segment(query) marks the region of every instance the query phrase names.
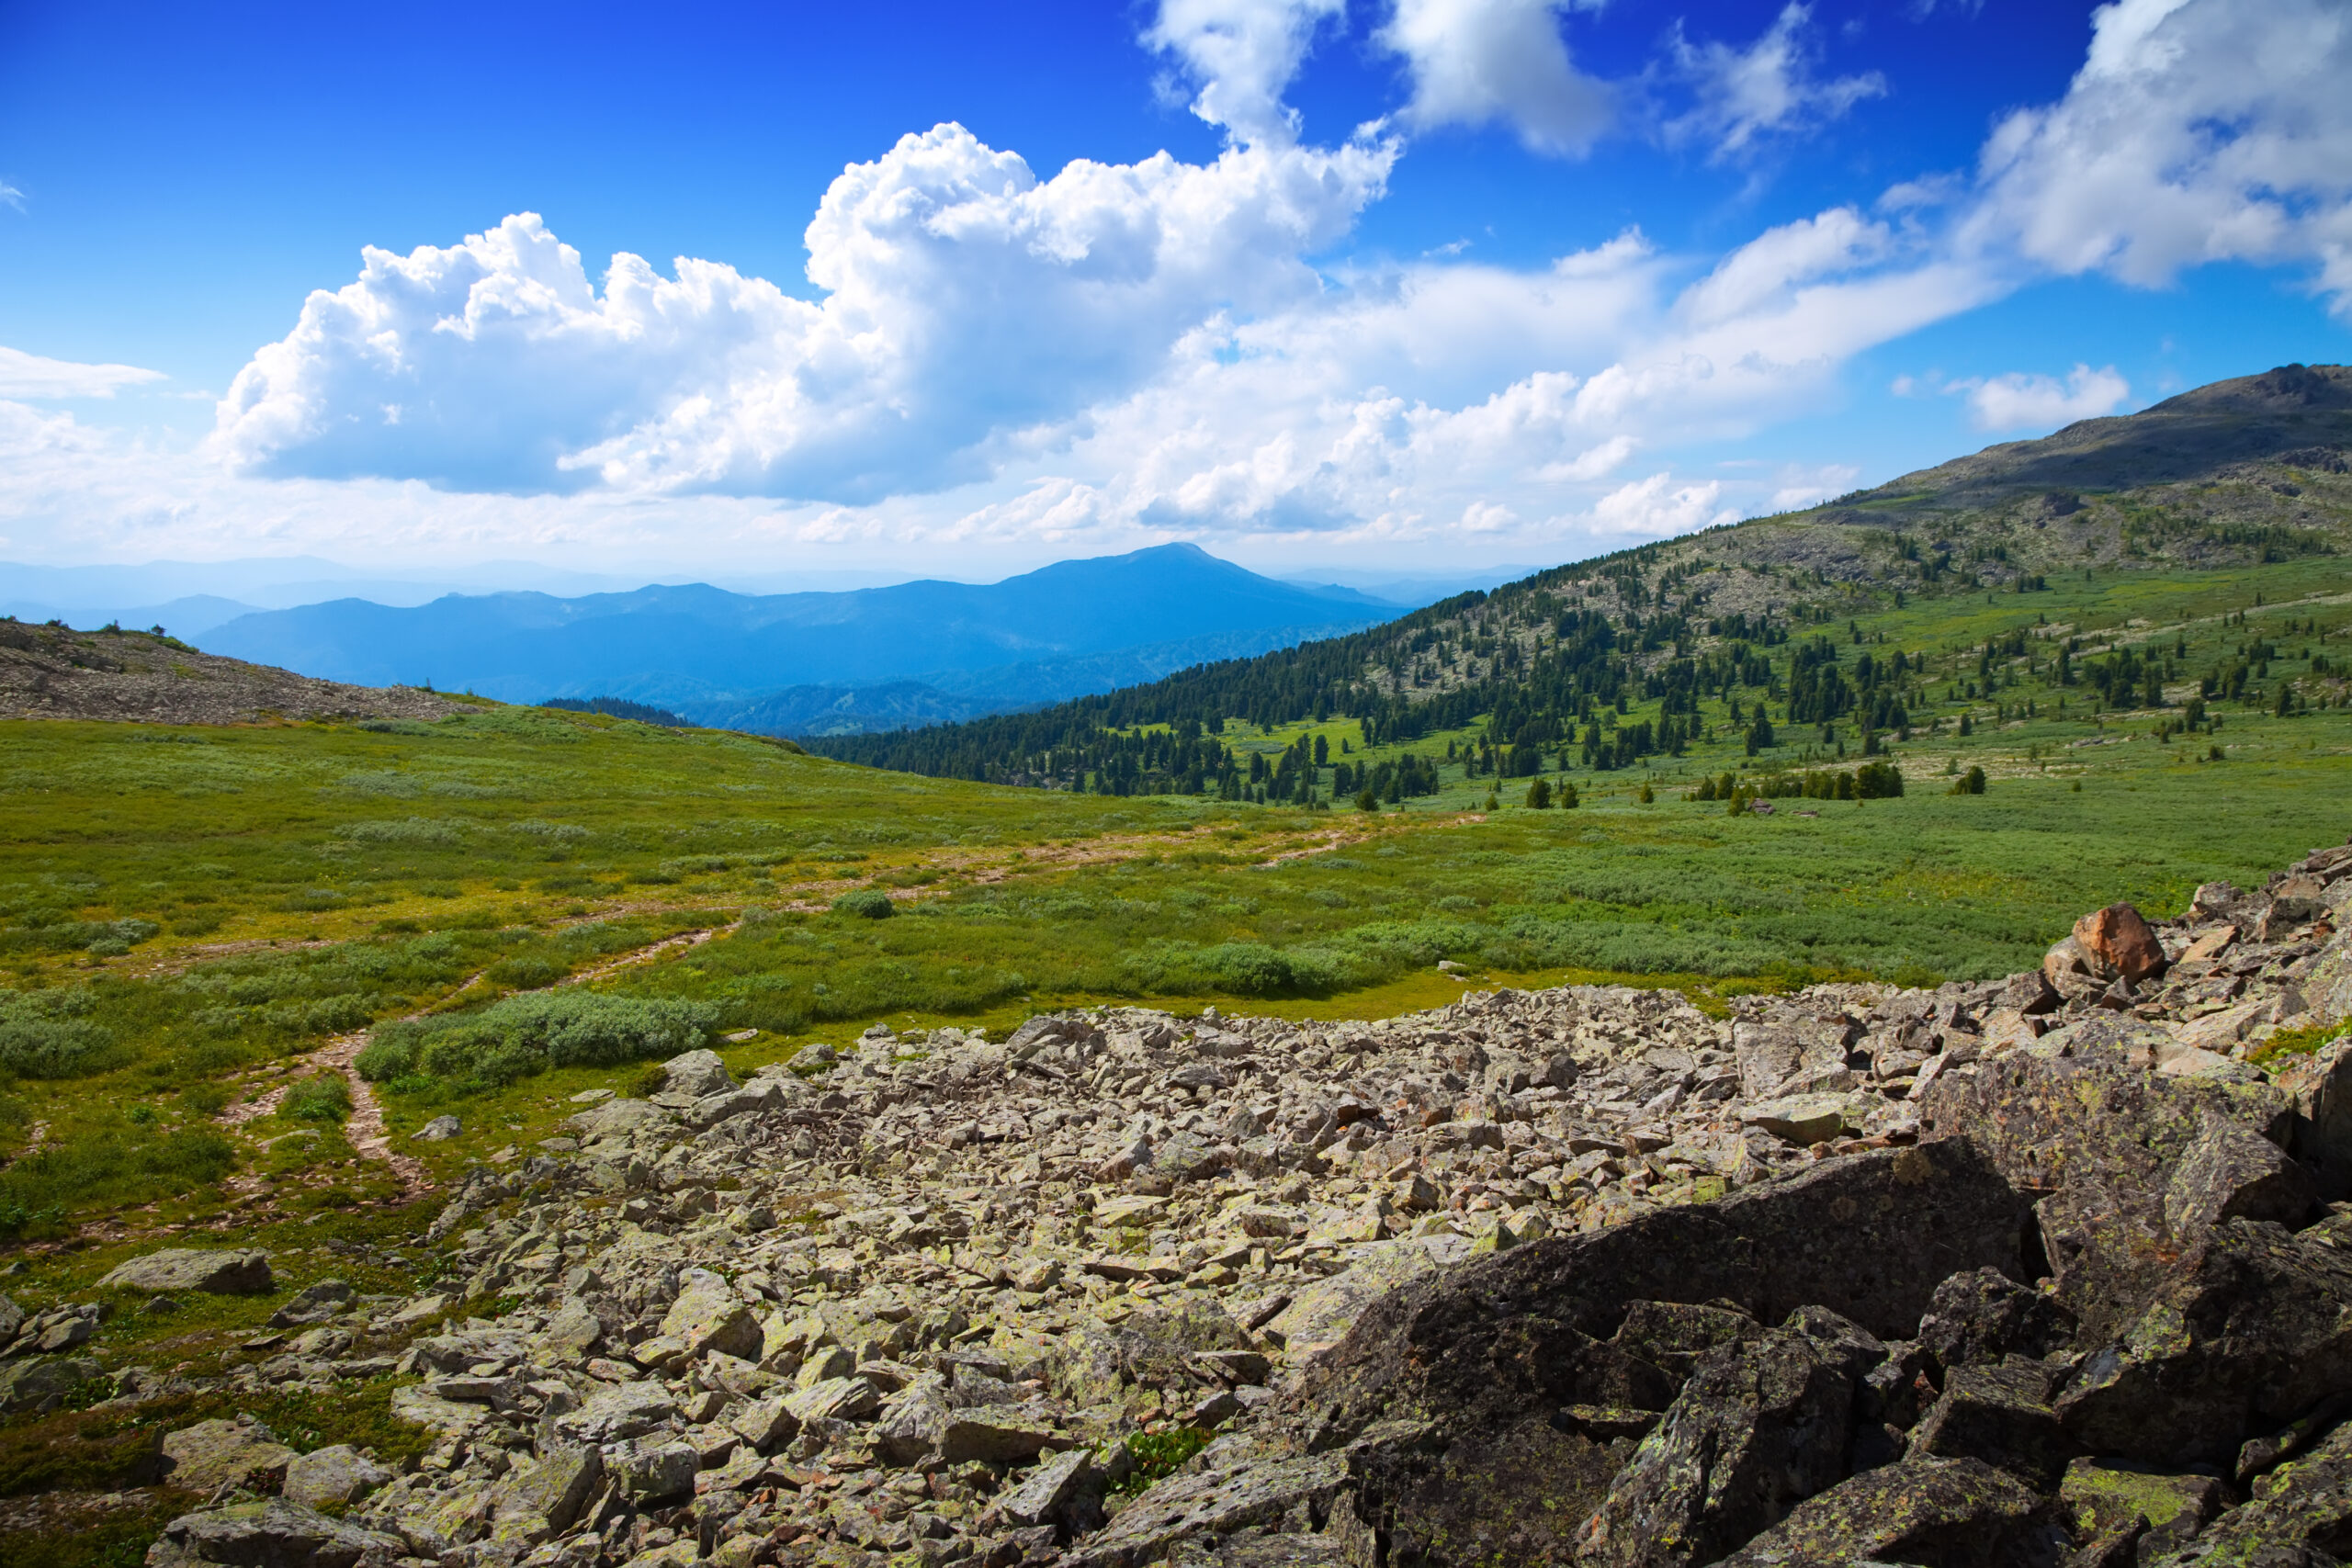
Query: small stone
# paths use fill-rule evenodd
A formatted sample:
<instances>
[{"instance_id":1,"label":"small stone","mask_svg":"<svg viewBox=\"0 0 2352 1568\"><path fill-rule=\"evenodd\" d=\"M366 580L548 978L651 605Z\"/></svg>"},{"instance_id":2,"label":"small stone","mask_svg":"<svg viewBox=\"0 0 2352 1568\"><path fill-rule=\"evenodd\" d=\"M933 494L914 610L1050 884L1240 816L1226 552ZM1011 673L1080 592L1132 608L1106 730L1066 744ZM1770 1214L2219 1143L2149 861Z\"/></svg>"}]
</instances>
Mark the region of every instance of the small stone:
<instances>
[{"instance_id":1,"label":"small stone","mask_svg":"<svg viewBox=\"0 0 2352 1568\"><path fill-rule=\"evenodd\" d=\"M460 1134L463 1124L457 1115L445 1113L432 1119L411 1136L413 1140L432 1142L446 1141Z\"/></svg>"}]
</instances>

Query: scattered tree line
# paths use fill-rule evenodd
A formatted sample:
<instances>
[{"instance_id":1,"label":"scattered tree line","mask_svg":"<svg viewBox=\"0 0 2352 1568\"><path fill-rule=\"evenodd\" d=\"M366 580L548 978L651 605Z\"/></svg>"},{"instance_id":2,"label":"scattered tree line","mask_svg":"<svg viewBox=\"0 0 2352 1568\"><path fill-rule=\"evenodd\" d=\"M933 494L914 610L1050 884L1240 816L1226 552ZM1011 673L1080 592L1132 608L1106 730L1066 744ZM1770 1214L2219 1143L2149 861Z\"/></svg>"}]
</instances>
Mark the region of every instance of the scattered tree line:
<instances>
[{"instance_id":1,"label":"scattered tree line","mask_svg":"<svg viewBox=\"0 0 2352 1568\"><path fill-rule=\"evenodd\" d=\"M537 705L568 711L596 714L666 728L691 728L691 721L673 712L661 707L607 695L584 699L561 697L547 699Z\"/></svg>"}]
</instances>

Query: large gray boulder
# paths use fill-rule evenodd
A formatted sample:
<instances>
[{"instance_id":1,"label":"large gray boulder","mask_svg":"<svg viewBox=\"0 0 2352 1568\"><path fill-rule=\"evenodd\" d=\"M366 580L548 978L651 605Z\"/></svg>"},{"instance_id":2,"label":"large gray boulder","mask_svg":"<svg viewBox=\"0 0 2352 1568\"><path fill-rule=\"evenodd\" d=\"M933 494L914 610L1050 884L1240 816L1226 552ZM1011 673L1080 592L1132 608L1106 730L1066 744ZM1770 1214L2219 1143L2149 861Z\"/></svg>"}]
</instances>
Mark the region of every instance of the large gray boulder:
<instances>
[{"instance_id":1,"label":"large gray boulder","mask_svg":"<svg viewBox=\"0 0 2352 1568\"><path fill-rule=\"evenodd\" d=\"M266 1253L256 1251L170 1248L127 1260L98 1280L98 1287L164 1293L193 1292L223 1294L265 1294L275 1285Z\"/></svg>"},{"instance_id":2,"label":"large gray boulder","mask_svg":"<svg viewBox=\"0 0 2352 1568\"><path fill-rule=\"evenodd\" d=\"M390 1568L409 1552L401 1538L364 1529L276 1497L265 1502L187 1514L171 1521L146 1554L147 1568L195 1568L203 1563L225 1568Z\"/></svg>"},{"instance_id":3,"label":"large gray boulder","mask_svg":"<svg viewBox=\"0 0 2352 1568\"><path fill-rule=\"evenodd\" d=\"M74 1387L103 1373L101 1363L88 1358L62 1358L18 1361L0 1369L0 1415L54 1409Z\"/></svg>"},{"instance_id":4,"label":"large gray boulder","mask_svg":"<svg viewBox=\"0 0 2352 1568\"><path fill-rule=\"evenodd\" d=\"M210 1492L227 1483L262 1494L278 1491L297 1456L292 1449L277 1442L267 1427L254 1422L209 1419L165 1435L162 1443L163 1467L161 1479L166 1484L187 1491Z\"/></svg>"},{"instance_id":5,"label":"large gray boulder","mask_svg":"<svg viewBox=\"0 0 2352 1568\"><path fill-rule=\"evenodd\" d=\"M281 1495L288 1501L307 1507L341 1506L359 1500L393 1480L393 1472L368 1458L349 1445L338 1444L300 1455L287 1464Z\"/></svg>"},{"instance_id":6,"label":"large gray boulder","mask_svg":"<svg viewBox=\"0 0 2352 1568\"><path fill-rule=\"evenodd\" d=\"M1793 1505L1845 1478L1860 1378L1885 1356L1876 1338L1826 1312L1794 1314L1788 1325L1703 1357L1656 1428L1616 1477L1580 1541L1579 1561L1603 1568L1689 1568L1715 1561L1785 1515Z\"/></svg>"},{"instance_id":7,"label":"large gray boulder","mask_svg":"<svg viewBox=\"0 0 2352 1568\"><path fill-rule=\"evenodd\" d=\"M697 1100L730 1090L738 1087L717 1053L707 1049L695 1049L669 1059L663 1064L667 1075L664 1092L688 1096Z\"/></svg>"}]
</instances>

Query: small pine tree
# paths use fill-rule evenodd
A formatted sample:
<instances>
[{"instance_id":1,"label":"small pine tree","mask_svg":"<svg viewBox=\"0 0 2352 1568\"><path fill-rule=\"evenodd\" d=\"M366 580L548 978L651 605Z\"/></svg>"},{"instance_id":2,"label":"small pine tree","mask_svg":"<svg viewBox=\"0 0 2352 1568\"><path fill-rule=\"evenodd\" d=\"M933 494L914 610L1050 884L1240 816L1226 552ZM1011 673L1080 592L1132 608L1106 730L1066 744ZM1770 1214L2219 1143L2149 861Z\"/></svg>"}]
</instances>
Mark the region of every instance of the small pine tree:
<instances>
[{"instance_id":1,"label":"small pine tree","mask_svg":"<svg viewBox=\"0 0 2352 1568\"><path fill-rule=\"evenodd\" d=\"M1526 806L1535 809L1549 809L1552 806L1552 789L1548 781L1538 776L1530 786L1526 797Z\"/></svg>"},{"instance_id":2,"label":"small pine tree","mask_svg":"<svg viewBox=\"0 0 2352 1568\"><path fill-rule=\"evenodd\" d=\"M1573 809L1580 806L1580 795L1573 782L1564 779L1559 785L1559 806L1564 808Z\"/></svg>"},{"instance_id":3,"label":"small pine tree","mask_svg":"<svg viewBox=\"0 0 2352 1568\"><path fill-rule=\"evenodd\" d=\"M1366 813L1376 813L1380 806L1376 793L1368 787L1359 792L1355 798L1355 804L1358 810Z\"/></svg>"},{"instance_id":4,"label":"small pine tree","mask_svg":"<svg viewBox=\"0 0 2352 1568\"><path fill-rule=\"evenodd\" d=\"M1655 801L1656 796L1651 784L1645 780L1641 785L1637 793L1637 799L1644 804L1649 804Z\"/></svg>"}]
</instances>

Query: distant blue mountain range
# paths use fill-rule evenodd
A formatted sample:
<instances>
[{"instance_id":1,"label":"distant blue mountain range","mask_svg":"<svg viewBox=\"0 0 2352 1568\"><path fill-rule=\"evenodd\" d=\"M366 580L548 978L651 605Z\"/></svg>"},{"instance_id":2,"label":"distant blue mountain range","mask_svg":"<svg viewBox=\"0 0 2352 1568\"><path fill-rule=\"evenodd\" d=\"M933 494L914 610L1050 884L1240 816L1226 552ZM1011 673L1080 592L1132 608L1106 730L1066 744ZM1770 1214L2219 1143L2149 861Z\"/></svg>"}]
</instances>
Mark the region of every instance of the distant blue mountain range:
<instances>
[{"instance_id":1,"label":"distant blue mountain range","mask_svg":"<svg viewBox=\"0 0 2352 1568\"><path fill-rule=\"evenodd\" d=\"M1169 545L1117 557L1069 561L985 586L931 581L846 592L746 595L695 584L564 598L529 592L447 596L408 609L348 599L242 615L190 638L205 650L364 685L431 684L517 702L605 695L657 705L701 722L779 733L838 733L965 718L1148 681L1204 660L1252 655L1390 620L1408 607L1346 588L1285 582L1252 573L1189 545Z\"/></svg>"}]
</instances>

